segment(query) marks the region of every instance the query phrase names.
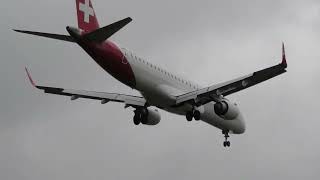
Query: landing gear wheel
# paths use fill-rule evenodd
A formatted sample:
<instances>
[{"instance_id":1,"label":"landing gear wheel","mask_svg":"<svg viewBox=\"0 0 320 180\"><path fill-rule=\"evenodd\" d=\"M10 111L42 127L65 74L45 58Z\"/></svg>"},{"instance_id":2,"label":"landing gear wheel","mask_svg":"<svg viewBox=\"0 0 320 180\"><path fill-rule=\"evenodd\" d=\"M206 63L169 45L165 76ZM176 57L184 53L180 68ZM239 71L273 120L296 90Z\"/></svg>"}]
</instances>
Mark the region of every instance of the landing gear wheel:
<instances>
[{"instance_id":1,"label":"landing gear wheel","mask_svg":"<svg viewBox=\"0 0 320 180\"><path fill-rule=\"evenodd\" d=\"M231 143L230 145L230 141L224 141L223 144L224 147L230 147Z\"/></svg>"},{"instance_id":2,"label":"landing gear wheel","mask_svg":"<svg viewBox=\"0 0 320 180\"><path fill-rule=\"evenodd\" d=\"M147 122L147 117L148 119L147 115L142 115L141 118L141 122L142 124L146 124Z\"/></svg>"},{"instance_id":3,"label":"landing gear wheel","mask_svg":"<svg viewBox=\"0 0 320 180\"><path fill-rule=\"evenodd\" d=\"M193 117L193 113L191 112L187 112L186 115L187 122L188 120L189 122L192 121Z\"/></svg>"},{"instance_id":4,"label":"landing gear wheel","mask_svg":"<svg viewBox=\"0 0 320 180\"><path fill-rule=\"evenodd\" d=\"M140 116L137 114L136 114L133 119L133 121L135 125L139 125L141 122Z\"/></svg>"},{"instance_id":5,"label":"landing gear wheel","mask_svg":"<svg viewBox=\"0 0 320 180\"><path fill-rule=\"evenodd\" d=\"M198 121L200 120L201 116L201 115L200 111L196 110L195 110L193 115L195 120Z\"/></svg>"},{"instance_id":6,"label":"landing gear wheel","mask_svg":"<svg viewBox=\"0 0 320 180\"><path fill-rule=\"evenodd\" d=\"M224 134L225 140L223 143L223 146L226 147L230 147L231 144L229 140L228 142L228 138L230 137L228 133L229 133L229 130L223 130L222 133Z\"/></svg>"},{"instance_id":7,"label":"landing gear wheel","mask_svg":"<svg viewBox=\"0 0 320 180\"><path fill-rule=\"evenodd\" d=\"M149 113L147 108L137 108L134 112L135 115L134 116L133 121L135 125L139 125L140 123L145 124L146 124L148 119L148 115Z\"/></svg>"}]
</instances>

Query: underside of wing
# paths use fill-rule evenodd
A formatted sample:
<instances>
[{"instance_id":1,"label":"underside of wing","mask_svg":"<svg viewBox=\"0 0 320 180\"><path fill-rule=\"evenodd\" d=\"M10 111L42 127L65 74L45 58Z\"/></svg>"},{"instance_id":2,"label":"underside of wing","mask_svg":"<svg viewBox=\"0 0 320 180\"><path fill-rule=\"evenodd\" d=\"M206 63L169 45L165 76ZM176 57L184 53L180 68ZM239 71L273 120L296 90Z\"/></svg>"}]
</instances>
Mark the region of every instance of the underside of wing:
<instances>
[{"instance_id":1,"label":"underside of wing","mask_svg":"<svg viewBox=\"0 0 320 180\"><path fill-rule=\"evenodd\" d=\"M96 100L100 100L102 104L104 104L110 102L118 102L123 103L127 106L137 107L141 107L145 106L146 102L146 101L143 97L128 95L116 93L96 92L92 91L76 90L67 89L51 87L41 86L36 85L27 69L26 70L27 74L30 81L33 86L39 89L44 90L45 93L60 95L67 96L71 97L71 100L75 100L79 98L91 99Z\"/></svg>"},{"instance_id":2,"label":"underside of wing","mask_svg":"<svg viewBox=\"0 0 320 180\"><path fill-rule=\"evenodd\" d=\"M240 91L248 88L265 81L277 76L286 72L287 64L285 53L284 44L282 50L282 61L280 64L267 68L239 78L223 83L204 88L199 90L187 93L177 97L176 102L177 105L181 104L186 102L194 104L195 106L199 106L203 105L212 101L216 102L221 100L221 97L229 95Z\"/></svg>"}]
</instances>

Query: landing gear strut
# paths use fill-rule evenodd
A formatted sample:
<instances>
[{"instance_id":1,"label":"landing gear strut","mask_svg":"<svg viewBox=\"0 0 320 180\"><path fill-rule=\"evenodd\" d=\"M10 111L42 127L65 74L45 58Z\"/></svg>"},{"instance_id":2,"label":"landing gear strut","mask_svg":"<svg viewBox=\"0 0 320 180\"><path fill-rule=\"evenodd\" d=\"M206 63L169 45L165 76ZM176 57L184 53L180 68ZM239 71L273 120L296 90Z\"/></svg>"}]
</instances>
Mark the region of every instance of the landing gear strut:
<instances>
[{"instance_id":1,"label":"landing gear strut","mask_svg":"<svg viewBox=\"0 0 320 180\"><path fill-rule=\"evenodd\" d=\"M201 119L201 115L200 111L196 110L191 110L193 111L189 111L186 113L186 117L187 121L192 121L193 117L196 121L199 121Z\"/></svg>"},{"instance_id":2,"label":"landing gear strut","mask_svg":"<svg viewBox=\"0 0 320 180\"><path fill-rule=\"evenodd\" d=\"M229 130L223 130L222 133L224 134L225 140L223 143L223 146L226 147L230 147L231 143L230 145L230 141L228 141L229 136L230 138L229 134Z\"/></svg>"}]
</instances>

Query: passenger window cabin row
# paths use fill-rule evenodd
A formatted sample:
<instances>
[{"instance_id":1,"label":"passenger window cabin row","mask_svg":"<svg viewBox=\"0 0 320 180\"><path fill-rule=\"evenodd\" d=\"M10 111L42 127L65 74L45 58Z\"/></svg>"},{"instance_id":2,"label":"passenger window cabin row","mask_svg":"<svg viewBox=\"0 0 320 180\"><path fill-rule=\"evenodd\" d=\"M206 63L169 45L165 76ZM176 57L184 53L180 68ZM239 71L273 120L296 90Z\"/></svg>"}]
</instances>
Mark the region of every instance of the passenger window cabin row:
<instances>
[{"instance_id":1,"label":"passenger window cabin row","mask_svg":"<svg viewBox=\"0 0 320 180\"><path fill-rule=\"evenodd\" d=\"M124 48L125 55L126 57L130 56L131 58L144 64L148 66L169 77L187 85L192 88L197 89L197 87L193 85L189 82L178 77L162 69L161 68L154 65L150 63L149 62L142 59L125 49Z\"/></svg>"}]
</instances>

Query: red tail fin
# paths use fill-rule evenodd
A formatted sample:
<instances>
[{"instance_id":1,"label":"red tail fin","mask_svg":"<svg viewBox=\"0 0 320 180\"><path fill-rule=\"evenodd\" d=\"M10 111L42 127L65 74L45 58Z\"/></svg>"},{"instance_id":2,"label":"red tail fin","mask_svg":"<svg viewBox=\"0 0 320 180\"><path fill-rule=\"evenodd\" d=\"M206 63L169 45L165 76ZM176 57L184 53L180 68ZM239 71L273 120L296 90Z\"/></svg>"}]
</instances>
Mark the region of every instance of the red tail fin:
<instances>
[{"instance_id":1,"label":"red tail fin","mask_svg":"<svg viewBox=\"0 0 320 180\"><path fill-rule=\"evenodd\" d=\"M99 28L98 19L97 21L96 15L94 11L93 6L91 2L91 0L76 0L76 4L78 21L78 27L86 33L88 33L95 30Z\"/></svg>"}]
</instances>

